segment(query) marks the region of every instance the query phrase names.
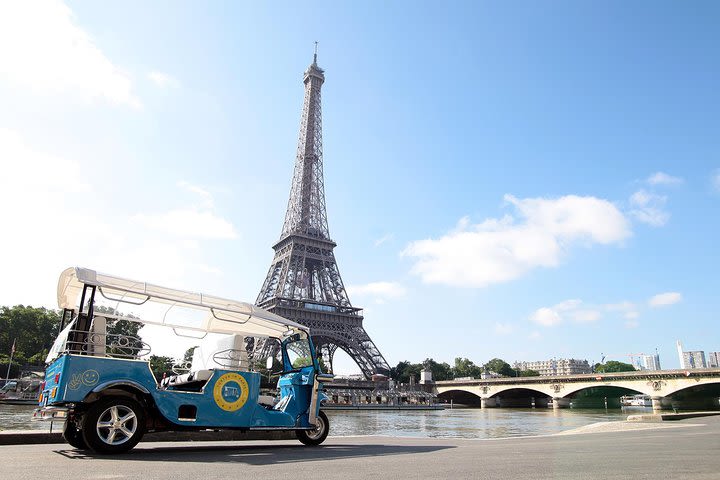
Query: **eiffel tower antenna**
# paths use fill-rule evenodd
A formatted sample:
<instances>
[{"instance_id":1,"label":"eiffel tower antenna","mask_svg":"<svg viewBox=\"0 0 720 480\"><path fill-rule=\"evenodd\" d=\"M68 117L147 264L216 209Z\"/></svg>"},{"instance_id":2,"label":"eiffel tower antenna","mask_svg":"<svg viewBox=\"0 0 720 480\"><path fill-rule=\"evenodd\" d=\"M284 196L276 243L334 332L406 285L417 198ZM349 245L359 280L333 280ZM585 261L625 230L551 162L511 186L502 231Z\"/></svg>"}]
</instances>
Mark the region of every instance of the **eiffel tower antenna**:
<instances>
[{"instance_id":1,"label":"eiffel tower antenna","mask_svg":"<svg viewBox=\"0 0 720 480\"><path fill-rule=\"evenodd\" d=\"M323 169L321 99L321 88L325 80L324 72L317 64L317 41L313 61L304 74L303 81L305 89L298 144L289 200L280 239L274 246L275 255L256 302L261 307L309 327L314 339L316 350L322 355L325 365L332 370L334 353L339 348L345 351L357 364L367 379L376 373L389 374L389 366L363 327L362 309L353 307L348 297L333 253L336 243L330 238L325 203Z\"/></svg>"}]
</instances>

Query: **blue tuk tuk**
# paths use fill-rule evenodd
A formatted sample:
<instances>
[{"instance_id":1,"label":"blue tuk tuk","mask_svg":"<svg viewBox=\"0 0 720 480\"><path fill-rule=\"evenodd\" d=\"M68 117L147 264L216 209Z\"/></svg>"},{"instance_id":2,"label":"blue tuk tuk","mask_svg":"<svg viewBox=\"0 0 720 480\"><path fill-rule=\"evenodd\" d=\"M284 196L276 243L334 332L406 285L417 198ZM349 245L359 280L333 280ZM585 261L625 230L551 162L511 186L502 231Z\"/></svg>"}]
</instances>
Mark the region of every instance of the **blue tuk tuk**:
<instances>
[{"instance_id":1,"label":"blue tuk tuk","mask_svg":"<svg viewBox=\"0 0 720 480\"><path fill-rule=\"evenodd\" d=\"M324 398L323 383L332 380L332 376L321 372L308 328L250 304L203 294L173 289L104 274L86 268L69 268L61 274L58 286L58 303L63 312L60 332L48 356L45 380L33 418L37 420L63 420L63 437L72 446L105 454L126 452L134 447L146 432L216 429L256 430L292 430L305 445L320 445L328 435L329 421L319 405ZM144 340L146 328L161 344L189 338L196 345L189 363L177 366L162 378L154 376L149 360L152 347ZM281 366L275 395L261 394L261 370L272 370L273 360ZM137 333L142 327L143 337Z\"/></svg>"}]
</instances>

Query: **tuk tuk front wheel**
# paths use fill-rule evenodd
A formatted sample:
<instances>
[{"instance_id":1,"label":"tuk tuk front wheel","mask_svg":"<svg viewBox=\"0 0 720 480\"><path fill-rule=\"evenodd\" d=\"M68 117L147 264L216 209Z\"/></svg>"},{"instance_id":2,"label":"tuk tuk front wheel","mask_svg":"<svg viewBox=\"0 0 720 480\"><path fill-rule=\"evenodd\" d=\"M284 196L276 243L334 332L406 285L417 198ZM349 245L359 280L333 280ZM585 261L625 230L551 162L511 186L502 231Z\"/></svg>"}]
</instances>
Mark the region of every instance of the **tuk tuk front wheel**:
<instances>
[{"instance_id":1,"label":"tuk tuk front wheel","mask_svg":"<svg viewBox=\"0 0 720 480\"><path fill-rule=\"evenodd\" d=\"M303 444L312 446L319 445L325 440L329 432L329 421L325 413L321 410L318 415L316 421L316 428L311 430L297 430L296 433L297 437Z\"/></svg>"},{"instance_id":2,"label":"tuk tuk front wheel","mask_svg":"<svg viewBox=\"0 0 720 480\"><path fill-rule=\"evenodd\" d=\"M99 400L91 405L87 412L83 415L82 430L83 438L90 449L98 453L109 454L122 453L130 450L138 443L144 434L145 424L145 412L142 406L136 401L130 398L122 397L107 397Z\"/></svg>"},{"instance_id":3,"label":"tuk tuk front wheel","mask_svg":"<svg viewBox=\"0 0 720 480\"><path fill-rule=\"evenodd\" d=\"M69 420L64 423L62 435L66 442L73 447L77 449L84 450L88 448L87 444L86 444L81 432L77 427L74 421L69 421Z\"/></svg>"}]
</instances>

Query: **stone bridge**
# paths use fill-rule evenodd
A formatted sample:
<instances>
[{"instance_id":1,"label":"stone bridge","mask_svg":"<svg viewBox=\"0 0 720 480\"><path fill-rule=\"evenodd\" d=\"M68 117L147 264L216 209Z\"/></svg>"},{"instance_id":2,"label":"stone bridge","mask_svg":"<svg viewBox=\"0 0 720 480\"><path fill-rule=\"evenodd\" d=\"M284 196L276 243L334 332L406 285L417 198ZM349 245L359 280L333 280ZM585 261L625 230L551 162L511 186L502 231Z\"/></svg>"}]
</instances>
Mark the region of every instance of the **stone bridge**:
<instances>
[{"instance_id":1,"label":"stone bridge","mask_svg":"<svg viewBox=\"0 0 720 480\"><path fill-rule=\"evenodd\" d=\"M434 391L442 401L478 405L484 408L498 406L550 406L560 408L570 406L571 401L580 404L588 398L603 398L606 406L610 396L616 403L621 395L644 394L651 397L653 409L671 408L683 403L689 398L696 400L701 399L705 406L718 408L720 394L720 368L709 369L644 371L555 376L525 377L510 377L440 381L435 383Z\"/></svg>"}]
</instances>

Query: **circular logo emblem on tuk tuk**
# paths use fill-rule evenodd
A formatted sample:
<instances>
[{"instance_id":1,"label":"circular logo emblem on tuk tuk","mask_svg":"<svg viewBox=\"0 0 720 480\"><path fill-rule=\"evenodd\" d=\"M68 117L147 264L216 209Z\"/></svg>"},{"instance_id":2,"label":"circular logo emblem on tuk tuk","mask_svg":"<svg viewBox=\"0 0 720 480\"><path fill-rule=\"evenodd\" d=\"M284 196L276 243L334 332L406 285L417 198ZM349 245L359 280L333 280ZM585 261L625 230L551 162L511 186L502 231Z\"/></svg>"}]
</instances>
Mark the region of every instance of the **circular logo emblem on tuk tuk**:
<instances>
[{"instance_id":1,"label":"circular logo emblem on tuk tuk","mask_svg":"<svg viewBox=\"0 0 720 480\"><path fill-rule=\"evenodd\" d=\"M238 410L243 407L247 400L249 392L248 384L244 377L236 373L226 373L219 378L214 386L213 393L214 399L217 405L223 410L232 412Z\"/></svg>"}]
</instances>

